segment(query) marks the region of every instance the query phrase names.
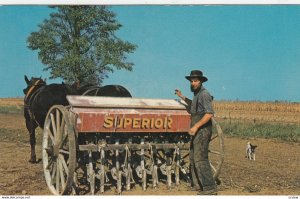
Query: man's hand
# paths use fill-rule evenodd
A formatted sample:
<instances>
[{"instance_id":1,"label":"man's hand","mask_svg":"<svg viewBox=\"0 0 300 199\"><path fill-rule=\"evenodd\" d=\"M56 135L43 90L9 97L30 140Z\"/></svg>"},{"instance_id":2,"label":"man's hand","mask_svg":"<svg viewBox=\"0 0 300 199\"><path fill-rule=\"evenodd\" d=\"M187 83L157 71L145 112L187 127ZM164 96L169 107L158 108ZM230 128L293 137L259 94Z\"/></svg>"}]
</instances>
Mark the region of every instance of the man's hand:
<instances>
[{"instance_id":1,"label":"man's hand","mask_svg":"<svg viewBox=\"0 0 300 199\"><path fill-rule=\"evenodd\" d=\"M180 90L176 89L175 88L175 93L178 97L183 98L183 96Z\"/></svg>"},{"instance_id":2,"label":"man's hand","mask_svg":"<svg viewBox=\"0 0 300 199\"><path fill-rule=\"evenodd\" d=\"M188 132L189 135L193 136L197 133L198 129L197 127L193 126Z\"/></svg>"},{"instance_id":3,"label":"man's hand","mask_svg":"<svg viewBox=\"0 0 300 199\"><path fill-rule=\"evenodd\" d=\"M202 119L195 124L194 125L188 132L189 135L194 136L198 130L200 128L208 122L213 116L214 115L210 113L206 113L202 118Z\"/></svg>"},{"instance_id":4,"label":"man's hand","mask_svg":"<svg viewBox=\"0 0 300 199\"><path fill-rule=\"evenodd\" d=\"M183 96L182 92L178 89L175 89L175 95L176 95L187 103L189 111L191 106L192 100L188 99L187 97Z\"/></svg>"}]
</instances>

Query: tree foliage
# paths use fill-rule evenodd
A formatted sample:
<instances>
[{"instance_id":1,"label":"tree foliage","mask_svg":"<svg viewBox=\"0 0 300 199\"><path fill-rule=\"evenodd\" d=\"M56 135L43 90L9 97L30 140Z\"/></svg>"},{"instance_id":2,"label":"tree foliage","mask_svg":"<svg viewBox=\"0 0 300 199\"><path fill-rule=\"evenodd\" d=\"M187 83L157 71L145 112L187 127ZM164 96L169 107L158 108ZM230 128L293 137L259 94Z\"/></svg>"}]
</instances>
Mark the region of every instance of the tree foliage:
<instances>
[{"instance_id":1,"label":"tree foliage","mask_svg":"<svg viewBox=\"0 0 300 199\"><path fill-rule=\"evenodd\" d=\"M51 6L57 11L50 14L50 19L46 19L43 23L39 25L39 31L31 33L27 39L28 47L33 50L38 50L38 56L42 63L46 65L45 70L49 70L52 78L60 77L69 83L78 82L76 83L88 82L101 84L104 78L108 77L108 73L112 72L116 69L125 69L131 71L134 63L127 62L127 54L132 53L136 49L136 45L132 44L117 37L115 33L122 25L115 19L116 15L105 6Z\"/></svg>"}]
</instances>

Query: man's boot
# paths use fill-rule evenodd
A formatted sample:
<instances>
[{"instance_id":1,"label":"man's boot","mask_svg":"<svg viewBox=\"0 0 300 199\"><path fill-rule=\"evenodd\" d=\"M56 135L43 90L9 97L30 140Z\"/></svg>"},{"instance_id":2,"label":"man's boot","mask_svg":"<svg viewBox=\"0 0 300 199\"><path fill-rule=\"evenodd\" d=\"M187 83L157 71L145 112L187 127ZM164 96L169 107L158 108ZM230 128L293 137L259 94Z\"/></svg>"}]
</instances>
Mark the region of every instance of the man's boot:
<instances>
[{"instance_id":1,"label":"man's boot","mask_svg":"<svg viewBox=\"0 0 300 199\"><path fill-rule=\"evenodd\" d=\"M190 167L191 179L192 177L191 182L192 180L190 190L193 191L200 191L201 189L199 185L199 184L196 173L195 172L195 168L191 163Z\"/></svg>"},{"instance_id":2,"label":"man's boot","mask_svg":"<svg viewBox=\"0 0 300 199\"><path fill-rule=\"evenodd\" d=\"M195 168L196 174L198 177L200 181L203 191L199 192L200 195L216 195L217 193L217 186L214 179L212 174L210 165L208 161L200 161L195 163Z\"/></svg>"},{"instance_id":3,"label":"man's boot","mask_svg":"<svg viewBox=\"0 0 300 199\"><path fill-rule=\"evenodd\" d=\"M198 192L197 195L217 195L217 190L215 187L214 189L206 190Z\"/></svg>"}]
</instances>

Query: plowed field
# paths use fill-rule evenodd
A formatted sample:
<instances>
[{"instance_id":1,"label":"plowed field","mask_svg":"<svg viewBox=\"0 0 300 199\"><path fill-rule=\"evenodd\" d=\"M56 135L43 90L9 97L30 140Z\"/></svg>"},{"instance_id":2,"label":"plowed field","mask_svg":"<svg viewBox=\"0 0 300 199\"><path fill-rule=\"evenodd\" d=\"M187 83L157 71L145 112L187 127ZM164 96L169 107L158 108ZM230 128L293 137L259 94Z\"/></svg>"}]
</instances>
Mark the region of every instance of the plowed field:
<instances>
[{"instance_id":1,"label":"plowed field","mask_svg":"<svg viewBox=\"0 0 300 199\"><path fill-rule=\"evenodd\" d=\"M300 195L300 143L286 142L273 139L244 139L225 136L225 160L223 164L220 177L221 183L218 187L218 195ZM21 194L34 195L50 195L43 174L42 162L35 164L31 164L28 162L30 155L29 137L25 127L25 122L22 113L0 113L0 195L17 195ZM124 191L122 195L196 195L196 192L189 191L185 183L183 183L179 186L175 186L169 191L162 181L159 188L154 190L150 188L143 192L138 184L132 191ZM245 159L245 149L247 141L259 146L256 150L256 160L252 161ZM37 158L41 158L41 139L42 133L40 128L37 133ZM105 195L115 195L115 189L113 186L110 190L106 191Z\"/></svg>"}]
</instances>

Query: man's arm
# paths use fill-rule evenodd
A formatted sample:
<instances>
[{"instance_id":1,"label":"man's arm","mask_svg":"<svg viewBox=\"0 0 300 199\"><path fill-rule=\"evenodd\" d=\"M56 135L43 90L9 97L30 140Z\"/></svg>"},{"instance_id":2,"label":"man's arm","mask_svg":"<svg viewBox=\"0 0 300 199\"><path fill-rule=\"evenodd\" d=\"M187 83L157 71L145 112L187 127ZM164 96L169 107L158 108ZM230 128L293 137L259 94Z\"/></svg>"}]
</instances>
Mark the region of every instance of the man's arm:
<instances>
[{"instance_id":1,"label":"man's arm","mask_svg":"<svg viewBox=\"0 0 300 199\"><path fill-rule=\"evenodd\" d=\"M192 100L188 99L187 97L183 96L180 90L176 89L175 90L175 94L187 103L188 106L191 107Z\"/></svg>"},{"instance_id":2,"label":"man's arm","mask_svg":"<svg viewBox=\"0 0 300 199\"><path fill-rule=\"evenodd\" d=\"M199 128L200 128L208 122L209 122L214 115L214 113L212 105L212 99L211 95L207 92L203 92L200 99L196 99L201 101L198 103L201 103L204 109L205 113L205 115L190 129L188 133L193 136L194 135L195 135Z\"/></svg>"},{"instance_id":3,"label":"man's arm","mask_svg":"<svg viewBox=\"0 0 300 199\"><path fill-rule=\"evenodd\" d=\"M191 135L194 136L198 130L200 128L208 122L209 122L209 121L213 116L214 115L210 113L206 113L202 118L201 120L200 120L195 124L194 125L188 132L190 136Z\"/></svg>"}]
</instances>

